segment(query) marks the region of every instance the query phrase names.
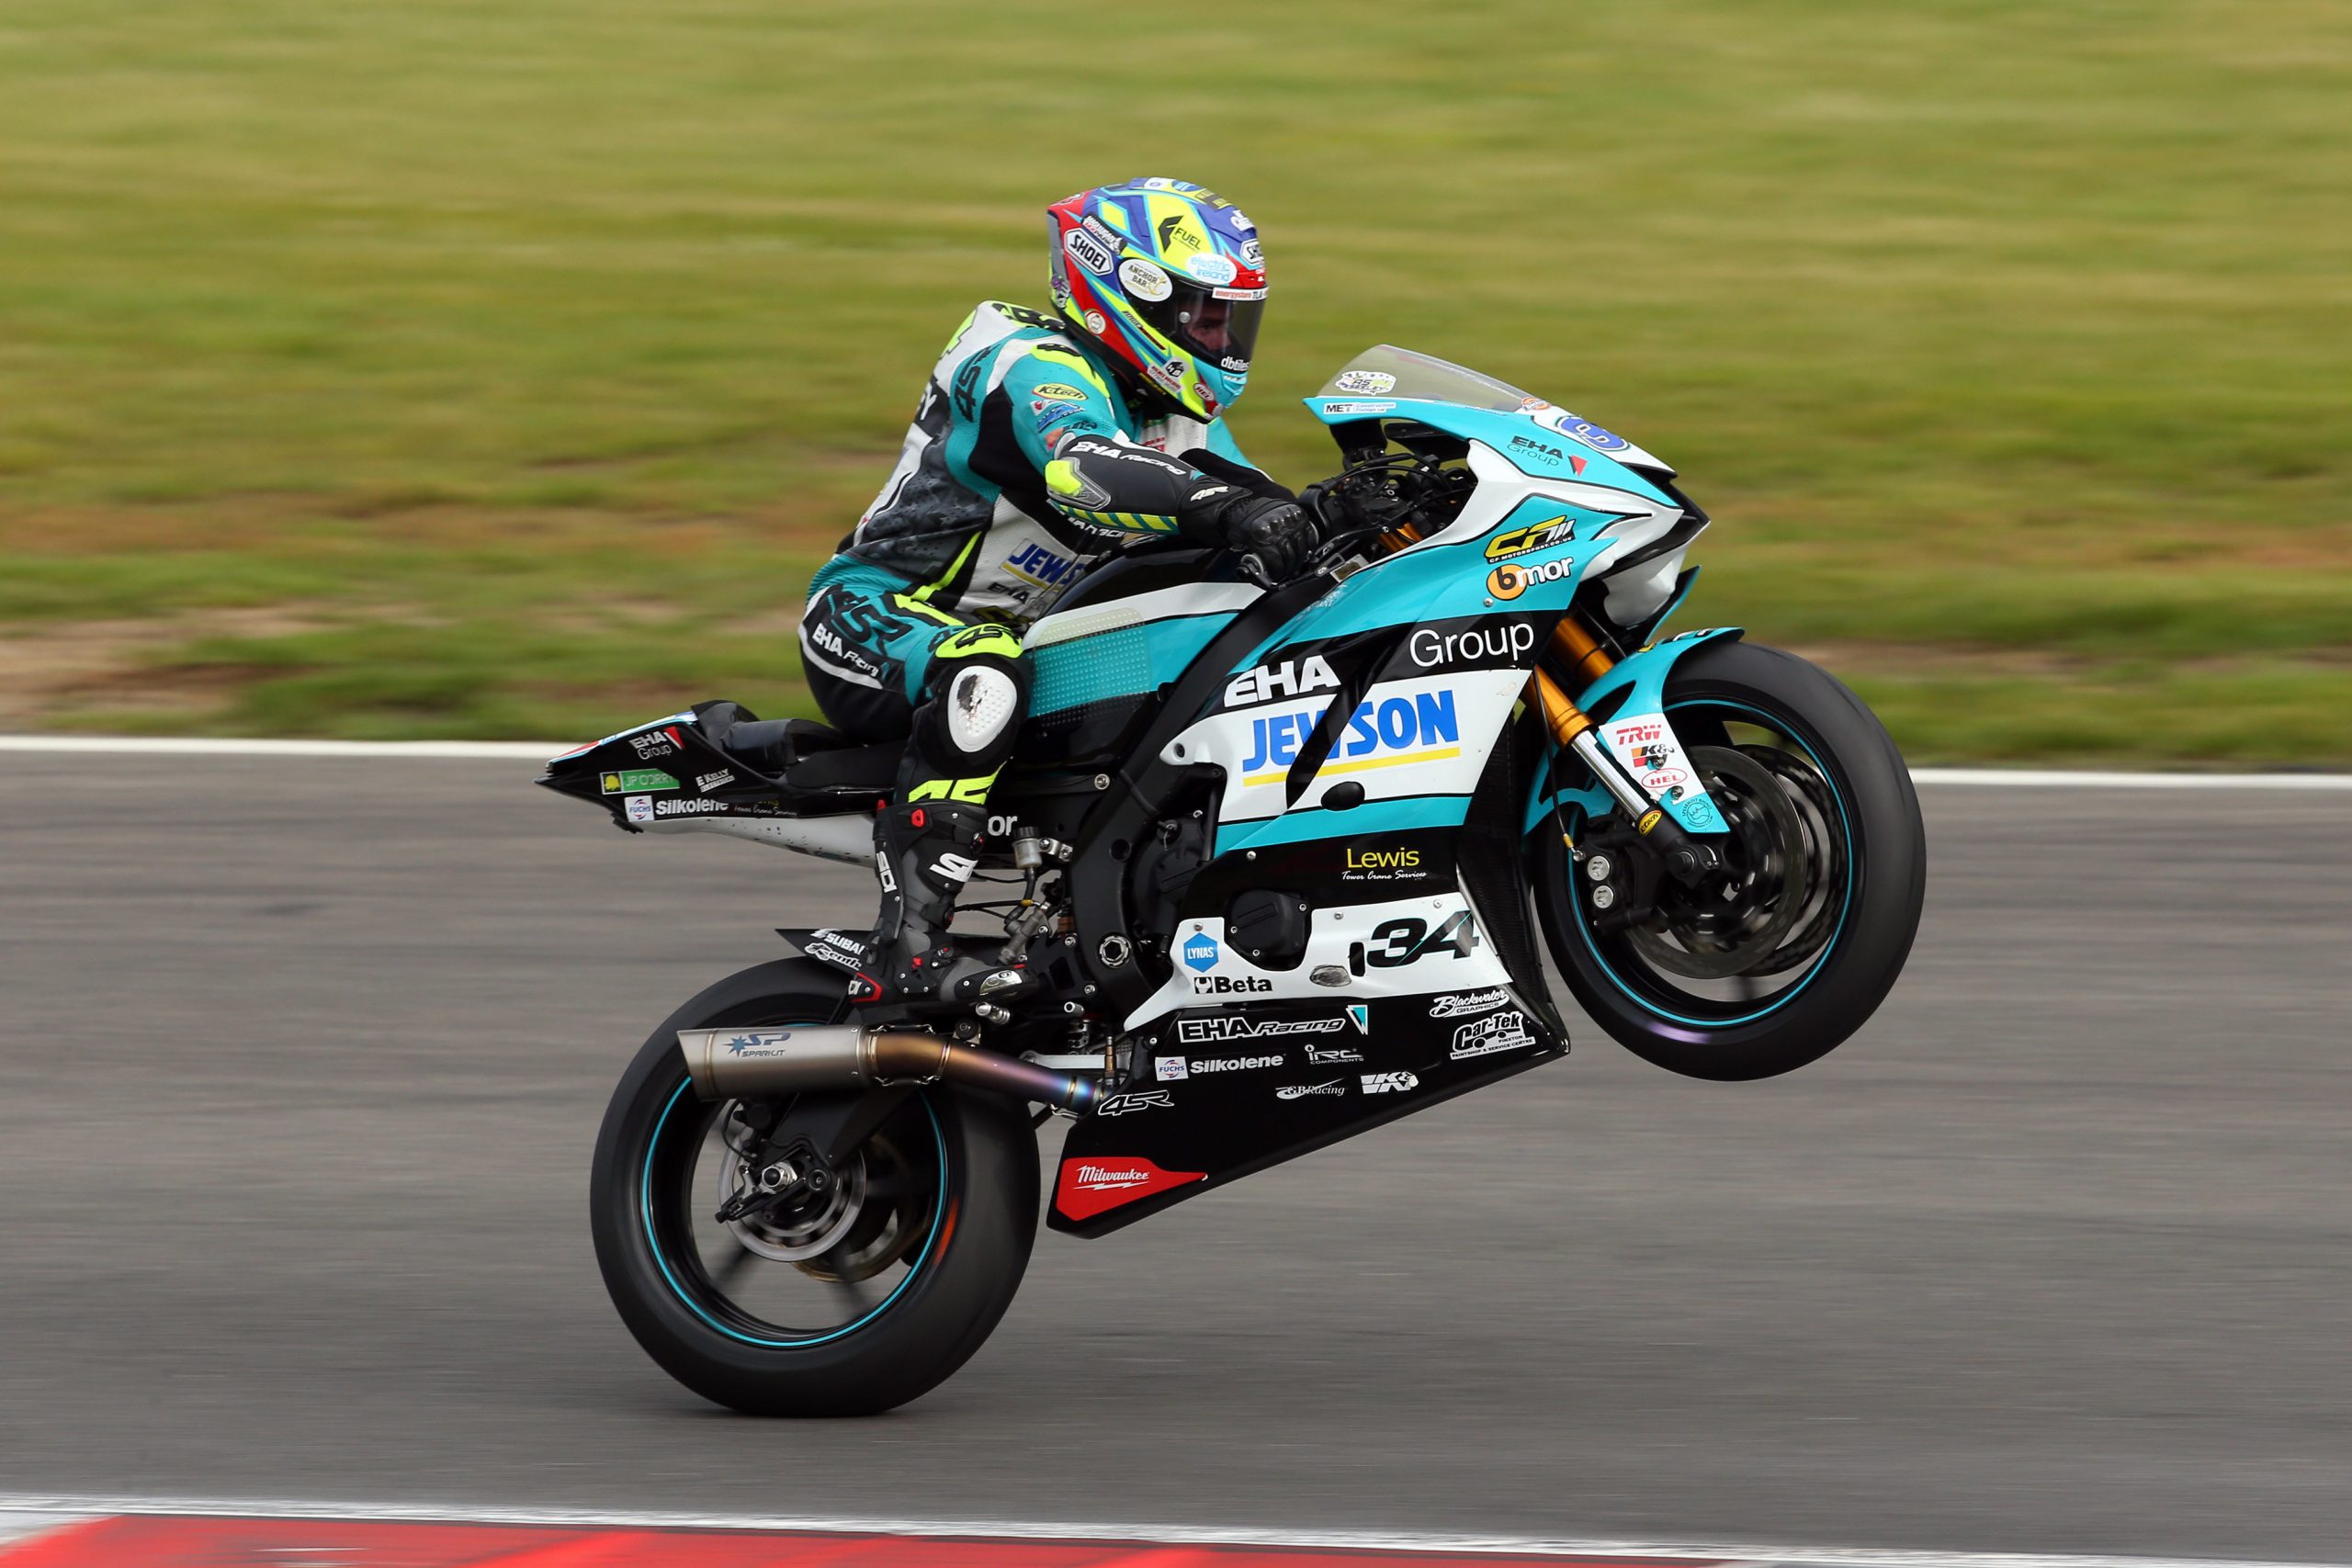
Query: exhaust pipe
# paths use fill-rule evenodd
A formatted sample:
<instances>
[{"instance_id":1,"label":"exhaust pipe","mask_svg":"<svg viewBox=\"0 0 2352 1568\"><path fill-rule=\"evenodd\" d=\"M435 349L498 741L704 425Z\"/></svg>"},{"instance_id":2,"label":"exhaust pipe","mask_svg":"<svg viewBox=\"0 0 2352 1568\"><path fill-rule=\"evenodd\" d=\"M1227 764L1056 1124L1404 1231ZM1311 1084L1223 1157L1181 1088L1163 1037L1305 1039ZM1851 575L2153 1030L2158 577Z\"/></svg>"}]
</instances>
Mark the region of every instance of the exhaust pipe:
<instances>
[{"instance_id":1,"label":"exhaust pipe","mask_svg":"<svg viewBox=\"0 0 2352 1568\"><path fill-rule=\"evenodd\" d=\"M696 1094L705 1100L914 1082L948 1081L1073 1111L1089 1110L1102 1096L1094 1080L1057 1073L1003 1055L969 1048L919 1031L865 1030L854 1025L682 1030L677 1035Z\"/></svg>"}]
</instances>

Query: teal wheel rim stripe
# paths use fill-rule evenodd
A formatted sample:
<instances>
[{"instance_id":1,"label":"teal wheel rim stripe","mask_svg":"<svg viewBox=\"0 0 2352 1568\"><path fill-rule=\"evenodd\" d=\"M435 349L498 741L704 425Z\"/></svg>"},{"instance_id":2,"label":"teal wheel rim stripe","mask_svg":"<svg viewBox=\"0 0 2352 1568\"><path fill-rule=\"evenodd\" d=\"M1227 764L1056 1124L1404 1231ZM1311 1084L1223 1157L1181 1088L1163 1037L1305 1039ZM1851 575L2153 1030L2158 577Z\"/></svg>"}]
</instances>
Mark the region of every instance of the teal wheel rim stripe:
<instances>
[{"instance_id":1,"label":"teal wheel rim stripe","mask_svg":"<svg viewBox=\"0 0 2352 1568\"><path fill-rule=\"evenodd\" d=\"M1584 905L1584 890L1579 880L1572 879L1576 924L1587 949L1600 970L1625 995L1646 1012L1697 1030L1719 1031L1762 1020L1803 993L1825 968L1838 942L1852 908L1857 859L1853 852L1851 813L1836 779L1806 740L1789 731L1786 720L1748 705L1723 699L1695 699L1683 706L1703 706L1749 714L1796 744L1812 762L1838 805L1838 824L1846 843L1846 886L1836 928L1816 961L1798 982L1755 1011L1731 1018L1698 1019L1669 1011L1637 992L1620 976L1593 942ZM1676 705L1668 705L1666 710L1670 716Z\"/></svg>"},{"instance_id":2,"label":"teal wheel rim stripe","mask_svg":"<svg viewBox=\"0 0 2352 1568\"><path fill-rule=\"evenodd\" d=\"M671 1114L691 1087L691 1080L682 1081L665 1105L649 1142L640 1175L640 1216L650 1248L659 1269L676 1299L711 1328L741 1342L763 1348L807 1348L824 1344L855 1332L888 1310L921 1272L936 1243L947 1205L944 1199L935 1204L932 1226L920 1253L903 1279L884 1300L852 1323L818 1336L792 1339L763 1337L744 1333L717 1319L684 1290L671 1268L655 1227L650 1190L653 1151L659 1148ZM931 1122L944 1187L946 1167L944 1134L936 1112L926 1096L920 1099Z\"/></svg>"}]
</instances>

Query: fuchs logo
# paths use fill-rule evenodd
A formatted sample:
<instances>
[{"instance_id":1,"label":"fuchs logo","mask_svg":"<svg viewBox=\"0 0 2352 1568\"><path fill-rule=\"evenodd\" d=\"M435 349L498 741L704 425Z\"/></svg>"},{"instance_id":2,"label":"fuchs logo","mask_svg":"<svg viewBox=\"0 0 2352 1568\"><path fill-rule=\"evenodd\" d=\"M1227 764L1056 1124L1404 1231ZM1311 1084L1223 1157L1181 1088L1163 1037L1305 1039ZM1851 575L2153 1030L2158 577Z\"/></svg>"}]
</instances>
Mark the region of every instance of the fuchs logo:
<instances>
[{"instance_id":1,"label":"fuchs logo","mask_svg":"<svg viewBox=\"0 0 2352 1568\"><path fill-rule=\"evenodd\" d=\"M1363 1075L1360 1077L1361 1090L1366 1095L1408 1091L1417 1088L1419 1081L1416 1075L1408 1070Z\"/></svg>"},{"instance_id":2,"label":"fuchs logo","mask_svg":"<svg viewBox=\"0 0 2352 1568\"><path fill-rule=\"evenodd\" d=\"M632 795L626 798L626 817L629 822L649 822L654 819L653 803L650 795Z\"/></svg>"},{"instance_id":3,"label":"fuchs logo","mask_svg":"<svg viewBox=\"0 0 2352 1568\"><path fill-rule=\"evenodd\" d=\"M1189 1060L1189 1071L1192 1076L1261 1069L1282 1066L1286 1058L1279 1053L1257 1055L1225 1058L1193 1058Z\"/></svg>"},{"instance_id":4,"label":"fuchs logo","mask_svg":"<svg viewBox=\"0 0 2352 1568\"><path fill-rule=\"evenodd\" d=\"M1159 1060L1156 1065L1156 1077L1160 1082L1185 1080L1190 1076L1187 1060L1182 1057L1166 1057Z\"/></svg>"},{"instance_id":5,"label":"fuchs logo","mask_svg":"<svg viewBox=\"0 0 2352 1568\"><path fill-rule=\"evenodd\" d=\"M1110 273L1117 262L1112 251L1091 233L1081 228L1066 231L1063 243L1065 252L1091 273L1100 276Z\"/></svg>"},{"instance_id":6,"label":"fuchs logo","mask_svg":"<svg viewBox=\"0 0 2352 1568\"><path fill-rule=\"evenodd\" d=\"M1072 574L1077 567L1073 559L1057 554L1041 544L1033 542L1025 545L1006 561L1006 570L1040 586L1053 586L1058 584Z\"/></svg>"},{"instance_id":7,"label":"fuchs logo","mask_svg":"<svg viewBox=\"0 0 2352 1568\"><path fill-rule=\"evenodd\" d=\"M1329 754L1332 761L1369 761L1371 765L1459 758L1460 728L1452 689L1361 702ZM1251 752L1242 768L1245 786L1280 781L1326 710L1318 708L1252 719Z\"/></svg>"},{"instance_id":8,"label":"fuchs logo","mask_svg":"<svg viewBox=\"0 0 2352 1568\"><path fill-rule=\"evenodd\" d=\"M1288 1100L1313 1096L1345 1096L1344 1079L1335 1079L1314 1085L1283 1087L1275 1090L1278 1100Z\"/></svg>"},{"instance_id":9,"label":"fuchs logo","mask_svg":"<svg viewBox=\"0 0 2352 1568\"><path fill-rule=\"evenodd\" d=\"M728 809L726 803L708 799L677 800L663 799L655 803L654 809L655 815L662 818L723 813Z\"/></svg>"},{"instance_id":10,"label":"fuchs logo","mask_svg":"<svg viewBox=\"0 0 2352 1568\"><path fill-rule=\"evenodd\" d=\"M1168 1090L1148 1090L1125 1093L1108 1097L1098 1105L1096 1114L1105 1117L1114 1117L1148 1110L1172 1108L1174 1103Z\"/></svg>"},{"instance_id":11,"label":"fuchs logo","mask_svg":"<svg viewBox=\"0 0 2352 1568\"><path fill-rule=\"evenodd\" d=\"M1458 1060L1528 1047L1535 1044L1532 1037L1525 1032L1525 1015L1514 1010L1498 1014L1463 1026L1456 1031L1449 1055L1452 1059Z\"/></svg>"},{"instance_id":12,"label":"fuchs logo","mask_svg":"<svg viewBox=\"0 0 2352 1568\"><path fill-rule=\"evenodd\" d=\"M1490 988L1486 990L1454 994L1437 998L1430 1006L1428 1016L1436 1019L1476 1016L1505 1005L1510 998L1501 988Z\"/></svg>"},{"instance_id":13,"label":"fuchs logo","mask_svg":"<svg viewBox=\"0 0 2352 1568\"><path fill-rule=\"evenodd\" d=\"M1502 600L1517 599L1528 587L1557 581L1573 576L1579 568L1575 558L1565 558L1528 568L1508 561L1494 568L1487 579L1488 592L1494 597Z\"/></svg>"},{"instance_id":14,"label":"fuchs logo","mask_svg":"<svg viewBox=\"0 0 2352 1568\"><path fill-rule=\"evenodd\" d=\"M1425 627L1416 630L1408 640L1407 651L1419 668L1428 669L1442 665L1514 664L1532 649L1537 637L1532 624L1522 620L1510 620L1445 634Z\"/></svg>"},{"instance_id":15,"label":"fuchs logo","mask_svg":"<svg viewBox=\"0 0 2352 1568\"><path fill-rule=\"evenodd\" d=\"M1254 976L1192 976L1191 990L1195 995L1232 995L1270 993L1273 988L1271 980Z\"/></svg>"},{"instance_id":16,"label":"fuchs logo","mask_svg":"<svg viewBox=\"0 0 2352 1568\"><path fill-rule=\"evenodd\" d=\"M1219 948L1217 942L1204 931L1194 935L1185 942L1182 948L1183 962L1193 969L1204 971L1215 966L1219 957Z\"/></svg>"},{"instance_id":17,"label":"fuchs logo","mask_svg":"<svg viewBox=\"0 0 2352 1568\"><path fill-rule=\"evenodd\" d=\"M1186 1043L1216 1043L1232 1040L1334 1032L1343 1026L1339 1018L1302 1020L1255 1020L1241 1016L1220 1016L1201 1020L1183 1020L1179 1022L1179 1039Z\"/></svg>"},{"instance_id":18,"label":"fuchs logo","mask_svg":"<svg viewBox=\"0 0 2352 1568\"><path fill-rule=\"evenodd\" d=\"M1486 548L1486 558L1493 562L1565 542L1573 536L1577 525L1576 518L1565 514L1502 532L1490 540Z\"/></svg>"},{"instance_id":19,"label":"fuchs logo","mask_svg":"<svg viewBox=\"0 0 2352 1568\"><path fill-rule=\"evenodd\" d=\"M1311 655L1301 660L1290 660L1250 670L1234 678L1225 688L1225 705L1236 706L1279 698L1289 698L1338 688L1340 682L1323 657Z\"/></svg>"}]
</instances>

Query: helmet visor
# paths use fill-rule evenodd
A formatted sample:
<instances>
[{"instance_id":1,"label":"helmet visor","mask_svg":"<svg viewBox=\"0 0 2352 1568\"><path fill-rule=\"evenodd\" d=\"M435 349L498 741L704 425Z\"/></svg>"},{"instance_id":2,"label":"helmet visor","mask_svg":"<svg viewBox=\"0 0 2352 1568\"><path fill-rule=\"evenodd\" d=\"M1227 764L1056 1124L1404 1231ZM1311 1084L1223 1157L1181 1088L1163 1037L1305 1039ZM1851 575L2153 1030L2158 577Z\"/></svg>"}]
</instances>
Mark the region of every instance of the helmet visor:
<instances>
[{"instance_id":1,"label":"helmet visor","mask_svg":"<svg viewBox=\"0 0 2352 1568\"><path fill-rule=\"evenodd\" d=\"M1173 277L1170 298L1157 302L1134 301L1139 313L1157 332L1201 360L1234 376L1249 372L1264 304L1263 290L1216 289ZM1250 293L1257 298L1235 298Z\"/></svg>"}]
</instances>

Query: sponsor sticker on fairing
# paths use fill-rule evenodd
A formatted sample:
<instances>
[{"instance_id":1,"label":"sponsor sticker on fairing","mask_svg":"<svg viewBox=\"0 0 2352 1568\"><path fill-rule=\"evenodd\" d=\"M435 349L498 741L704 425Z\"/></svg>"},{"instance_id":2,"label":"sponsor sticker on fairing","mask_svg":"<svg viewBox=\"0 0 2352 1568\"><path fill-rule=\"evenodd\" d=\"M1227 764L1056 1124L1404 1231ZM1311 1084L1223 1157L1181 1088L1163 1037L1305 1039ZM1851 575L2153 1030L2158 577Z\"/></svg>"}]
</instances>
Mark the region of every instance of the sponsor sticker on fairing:
<instances>
[{"instance_id":1,"label":"sponsor sticker on fairing","mask_svg":"<svg viewBox=\"0 0 2352 1568\"><path fill-rule=\"evenodd\" d=\"M734 782L735 774L729 770L723 769L697 775L696 788L706 794L723 787Z\"/></svg>"},{"instance_id":2,"label":"sponsor sticker on fairing","mask_svg":"<svg viewBox=\"0 0 2352 1568\"><path fill-rule=\"evenodd\" d=\"M1325 1082L1310 1085L1280 1087L1276 1091L1277 1100L1291 1100L1314 1096L1345 1096L1344 1078L1336 1078Z\"/></svg>"},{"instance_id":3,"label":"sponsor sticker on fairing","mask_svg":"<svg viewBox=\"0 0 2352 1568\"><path fill-rule=\"evenodd\" d=\"M1104 1117L1115 1117L1153 1109L1171 1109L1174 1103L1169 1091L1161 1089L1129 1092L1112 1096L1101 1101L1095 1113Z\"/></svg>"},{"instance_id":4,"label":"sponsor sticker on fairing","mask_svg":"<svg viewBox=\"0 0 2352 1568\"><path fill-rule=\"evenodd\" d=\"M1499 987L1440 996L1431 1002L1427 1015L1432 1019L1441 1019L1476 1016L1504 1006L1510 999L1506 992Z\"/></svg>"},{"instance_id":5,"label":"sponsor sticker on fairing","mask_svg":"<svg viewBox=\"0 0 2352 1568\"><path fill-rule=\"evenodd\" d=\"M1462 1026L1456 1031L1448 1056L1456 1061L1533 1046L1535 1040L1525 1029L1525 1015L1516 1010L1499 1013Z\"/></svg>"},{"instance_id":6,"label":"sponsor sticker on fairing","mask_svg":"<svg viewBox=\"0 0 2352 1568\"><path fill-rule=\"evenodd\" d=\"M1356 395L1379 395L1392 391L1397 378L1391 373L1369 370L1350 370L1342 372L1335 378L1333 385L1336 391Z\"/></svg>"},{"instance_id":7,"label":"sponsor sticker on fairing","mask_svg":"<svg viewBox=\"0 0 2352 1568\"><path fill-rule=\"evenodd\" d=\"M1220 1015L1204 1019L1186 1019L1179 1021L1179 1040L1187 1043L1221 1043L1227 1041L1335 1032L1344 1026L1340 1018L1293 1020L1260 1020L1239 1015Z\"/></svg>"},{"instance_id":8,"label":"sponsor sticker on fairing","mask_svg":"<svg viewBox=\"0 0 2352 1568\"><path fill-rule=\"evenodd\" d=\"M1394 1071L1360 1076L1361 1089L1366 1095L1408 1091L1418 1087L1419 1080L1416 1075L1408 1071Z\"/></svg>"},{"instance_id":9,"label":"sponsor sticker on fairing","mask_svg":"<svg viewBox=\"0 0 2352 1568\"><path fill-rule=\"evenodd\" d=\"M1212 969L1219 960L1220 949L1215 939L1204 932L1196 932L1185 941L1182 949L1182 960L1187 966L1199 971Z\"/></svg>"},{"instance_id":10,"label":"sponsor sticker on fairing","mask_svg":"<svg viewBox=\"0 0 2352 1568\"><path fill-rule=\"evenodd\" d=\"M650 795L634 795L625 798L626 819L630 822L650 822L654 820L653 802Z\"/></svg>"},{"instance_id":11,"label":"sponsor sticker on fairing","mask_svg":"<svg viewBox=\"0 0 2352 1568\"><path fill-rule=\"evenodd\" d=\"M1282 1066L1286 1058L1279 1052L1254 1055L1226 1057L1193 1057L1188 1059L1188 1074L1192 1077L1268 1068Z\"/></svg>"},{"instance_id":12,"label":"sponsor sticker on fairing","mask_svg":"<svg viewBox=\"0 0 2352 1568\"><path fill-rule=\"evenodd\" d=\"M677 779L666 773L658 770L639 769L604 773L601 778L602 794L608 795L673 790L680 787Z\"/></svg>"},{"instance_id":13,"label":"sponsor sticker on fairing","mask_svg":"<svg viewBox=\"0 0 2352 1568\"><path fill-rule=\"evenodd\" d=\"M1329 400L1321 403L1321 412L1337 417L1363 417L1392 412L1396 406L1395 401L1363 401Z\"/></svg>"}]
</instances>

